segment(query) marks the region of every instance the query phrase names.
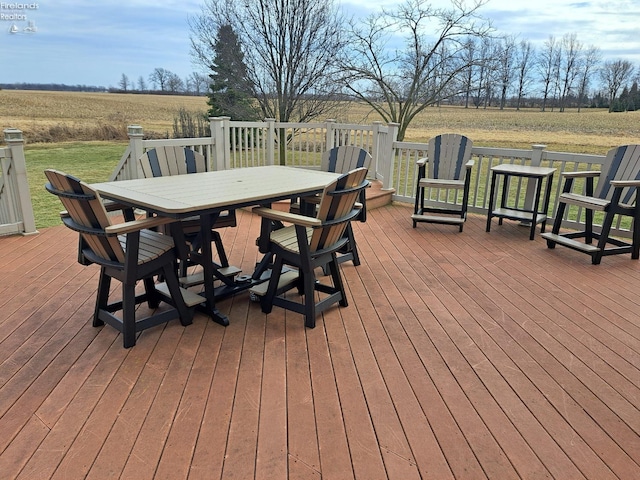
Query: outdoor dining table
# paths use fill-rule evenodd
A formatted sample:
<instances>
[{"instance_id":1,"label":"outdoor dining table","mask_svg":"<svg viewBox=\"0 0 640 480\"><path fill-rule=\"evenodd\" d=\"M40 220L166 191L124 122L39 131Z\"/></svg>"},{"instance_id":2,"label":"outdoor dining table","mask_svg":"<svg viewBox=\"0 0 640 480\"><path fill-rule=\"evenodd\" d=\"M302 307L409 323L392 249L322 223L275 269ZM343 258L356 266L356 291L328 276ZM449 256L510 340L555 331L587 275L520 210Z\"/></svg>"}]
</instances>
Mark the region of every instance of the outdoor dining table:
<instances>
[{"instance_id":1,"label":"outdoor dining table","mask_svg":"<svg viewBox=\"0 0 640 480\"><path fill-rule=\"evenodd\" d=\"M282 166L258 166L190 174L136 179L92 184L103 198L117 201L125 205L157 215L169 217L178 220L196 216L200 217L200 230L202 245L200 254L192 255L195 261L202 266L204 278L203 302L199 304L213 320L227 326L230 320L216 308L216 298L225 297L247 289L266 280L263 274L269 264L267 256L257 266L250 278L244 278L240 281L226 276L220 272L218 266L212 261L211 228L220 213L226 210L258 205L268 205L276 201L321 193L326 185L332 182L339 174L310 169ZM220 280L224 284L221 292L217 295L213 280Z\"/></svg>"}]
</instances>

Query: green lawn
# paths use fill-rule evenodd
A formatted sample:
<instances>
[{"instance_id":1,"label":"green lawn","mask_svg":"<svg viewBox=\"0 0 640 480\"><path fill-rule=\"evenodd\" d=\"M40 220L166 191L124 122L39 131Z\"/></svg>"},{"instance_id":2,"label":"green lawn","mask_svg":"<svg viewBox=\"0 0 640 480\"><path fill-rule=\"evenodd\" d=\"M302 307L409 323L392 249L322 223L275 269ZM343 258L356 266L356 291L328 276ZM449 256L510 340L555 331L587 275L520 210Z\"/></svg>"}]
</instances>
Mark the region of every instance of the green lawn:
<instances>
[{"instance_id":1,"label":"green lawn","mask_svg":"<svg viewBox=\"0 0 640 480\"><path fill-rule=\"evenodd\" d=\"M63 208L58 198L46 191L44 187L46 180L44 169L51 168L74 175L88 183L107 181L110 175L117 165L126 148L127 143L105 142L84 142L76 143L26 146L25 151L28 178L36 225L38 229L60 224L59 213Z\"/></svg>"}]
</instances>

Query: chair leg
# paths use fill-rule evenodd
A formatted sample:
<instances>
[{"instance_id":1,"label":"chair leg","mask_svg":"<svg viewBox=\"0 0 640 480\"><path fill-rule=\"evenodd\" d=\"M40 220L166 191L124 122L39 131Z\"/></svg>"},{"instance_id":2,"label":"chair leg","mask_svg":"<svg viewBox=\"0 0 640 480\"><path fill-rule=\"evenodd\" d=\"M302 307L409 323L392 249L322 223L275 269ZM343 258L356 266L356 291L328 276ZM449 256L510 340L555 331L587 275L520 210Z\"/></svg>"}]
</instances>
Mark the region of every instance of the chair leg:
<instances>
[{"instance_id":1,"label":"chair leg","mask_svg":"<svg viewBox=\"0 0 640 480\"><path fill-rule=\"evenodd\" d=\"M467 213L467 206L466 204L467 200L463 200L463 204L461 208L461 215L462 223L460 223L459 228L459 232L463 231L464 222L466 221Z\"/></svg>"},{"instance_id":2,"label":"chair leg","mask_svg":"<svg viewBox=\"0 0 640 480\"><path fill-rule=\"evenodd\" d=\"M418 214L422 212L424 208L424 198L423 193L424 189L419 186L419 182L420 178L419 177L416 187L416 196L414 208L414 214ZM416 228L417 222L413 219L413 228Z\"/></svg>"},{"instance_id":3,"label":"chair leg","mask_svg":"<svg viewBox=\"0 0 640 480\"><path fill-rule=\"evenodd\" d=\"M283 262L281 258L276 255L272 268L268 286L266 294L261 298L261 309L263 313L271 313L273 306L274 298L277 292L277 288L283 266Z\"/></svg>"},{"instance_id":4,"label":"chair leg","mask_svg":"<svg viewBox=\"0 0 640 480\"><path fill-rule=\"evenodd\" d=\"M566 204L562 202L558 203L558 207L552 228L551 232L556 235L559 234L560 228L561 228L562 220L566 208ZM554 249L557 243L551 240L547 240L547 247L550 249Z\"/></svg>"},{"instance_id":5,"label":"chair leg","mask_svg":"<svg viewBox=\"0 0 640 480\"><path fill-rule=\"evenodd\" d=\"M177 266L177 271L180 278L188 276L187 275L187 269L189 265L186 259L182 260L180 260Z\"/></svg>"},{"instance_id":6,"label":"chair leg","mask_svg":"<svg viewBox=\"0 0 640 480\"><path fill-rule=\"evenodd\" d=\"M349 239L348 243L348 247L352 255L352 261L354 266L360 266L360 261L356 242L352 227L351 222L348 222L346 229L346 233Z\"/></svg>"},{"instance_id":7,"label":"chair leg","mask_svg":"<svg viewBox=\"0 0 640 480\"><path fill-rule=\"evenodd\" d=\"M144 288L145 289L148 307L151 309L154 309L158 307L160 303L160 301L154 285L154 281L152 277L143 279Z\"/></svg>"},{"instance_id":8,"label":"chair leg","mask_svg":"<svg viewBox=\"0 0 640 480\"><path fill-rule=\"evenodd\" d=\"M600 263L606 248L614 217L615 216L608 211L603 222L602 228L598 242L598 251L592 255L592 264L596 265ZM592 235L592 224L588 222L587 229L587 238L591 239ZM592 220L593 218L593 210L587 210L587 221ZM588 215L590 211L591 215Z\"/></svg>"},{"instance_id":9,"label":"chair leg","mask_svg":"<svg viewBox=\"0 0 640 480\"><path fill-rule=\"evenodd\" d=\"M633 224L632 245L632 259L640 259L640 219L637 215L632 220Z\"/></svg>"},{"instance_id":10,"label":"chair leg","mask_svg":"<svg viewBox=\"0 0 640 480\"><path fill-rule=\"evenodd\" d=\"M124 348L129 348L134 346L136 342L136 332L135 309L136 305L135 292L135 282L131 283L127 283L123 282L122 287L122 324L123 344Z\"/></svg>"},{"instance_id":11,"label":"chair leg","mask_svg":"<svg viewBox=\"0 0 640 480\"><path fill-rule=\"evenodd\" d=\"M585 243L590 245L593 241L593 210L589 209L586 209L585 216Z\"/></svg>"},{"instance_id":12,"label":"chair leg","mask_svg":"<svg viewBox=\"0 0 640 480\"><path fill-rule=\"evenodd\" d=\"M335 253L331 255L333 258L331 262L329 262L329 267L334 287L336 289L340 292L341 296L339 303L339 305L343 307L347 307L348 305L343 283L339 268L338 262Z\"/></svg>"},{"instance_id":13,"label":"chair leg","mask_svg":"<svg viewBox=\"0 0 640 480\"><path fill-rule=\"evenodd\" d=\"M309 328L315 328L315 318L316 314L315 303L315 285L316 279L313 272L303 272L304 292L304 308L305 326Z\"/></svg>"},{"instance_id":14,"label":"chair leg","mask_svg":"<svg viewBox=\"0 0 640 480\"><path fill-rule=\"evenodd\" d=\"M96 303L94 312L93 325L95 327L99 327L104 325L104 321L99 319L99 314L100 310L107 310L108 301L109 293L111 282L111 277L106 275L104 267L101 267L97 293Z\"/></svg>"}]
</instances>

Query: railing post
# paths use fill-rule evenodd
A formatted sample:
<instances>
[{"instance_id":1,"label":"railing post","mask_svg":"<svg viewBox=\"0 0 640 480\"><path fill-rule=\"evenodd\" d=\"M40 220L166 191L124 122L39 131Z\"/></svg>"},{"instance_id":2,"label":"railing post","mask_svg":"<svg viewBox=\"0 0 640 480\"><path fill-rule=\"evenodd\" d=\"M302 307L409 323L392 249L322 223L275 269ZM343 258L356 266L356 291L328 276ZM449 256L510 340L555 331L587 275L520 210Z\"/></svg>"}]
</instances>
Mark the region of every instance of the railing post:
<instances>
[{"instance_id":1,"label":"railing post","mask_svg":"<svg viewBox=\"0 0 640 480\"><path fill-rule=\"evenodd\" d=\"M384 140L383 135L380 130L382 123L381 121L373 121L372 124L372 144L371 149L372 161L374 168L374 175L378 170L380 166L378 160L380 157L380 152L383 147L381 147L385 144Z\"/></svg>"},{"instance_id":2,"label":"railing post","mask_svg":"<svg viewBox=\"0 0 640 480\"><path fill-rule=\"evenodd\" d=\"M389 129L388 134L383 146L379 151L381 157L378 158L379 166L383 177L382 180L382 190L392 190L393 188L392 184L393 178L392 174L395 157L394 143L396 142L399 127L399 123L388 123L388 127Z\"/></svg>"},{"instance_id":3,"label":"railing post","mask_svg":"<svg viewBox=\"0 0 640 480\"><path fill-rule=\"evenodd\" d=\"M138 160L143 154L143 128L139 125L129 125L127 128L130 146L130 157L126 165L127 179L134 179L138 178Z\"/></svg>"},{"instance_id":4,"label":"railing post","mask_svg":"<svg viewBox=\"0 0 640 480\"><path fill-rule=\"evenodd\" d=\"M26 162L24 154L24 141L22 131L17 129L4 129L4 139L7 145L11 150L12 161L15 178L15 184L17 187L16 199L19 203L18 207L23 225L23 234L33 234L38 233L36 229L35 222L26 169Z\"/></svg>"},{"instance_id":5,"label":"railing post","mask_svg":"<svg viewBox=\"0 0 640 480\"><path fill-rule=\"evenodd\" d=\"M532 145L532 158L531 165L534 166L540 166L542 161L543 153L546 148L546 145L540 144L534 144L536 145Z\"/></svg>"},{"instance_id":6,"label":"railing post","mask_svg":"<svg viewBox=\"0 0 640 480\"><path fill-rule=\"evenodd\" d=\"M209 117L210 128L213 146L213 157L209 162L209 169L216 171L225 170L230 168L229 148L229 123L230 117Z\"/></svg>"},{"instance_id":7,"label":"railing post","mask_svg":"<svg viewBox=\"0 0 640 480\"><path fill-rule=\"evenodd\" d=\"M275 118L265 118L264 120L267 125L266 150L266 165L275 165L275 158L276 136L275 124L276 120Z\"/></svg>"},{"instance_id":8,"label":"railing post","mask_svg":"<svg viewBox=\"0 0 640 480\"><path fill-rule=\"evenodd\" d=\"M325 136L326 134L325 145L325 151L330 150L335 147L335 129L336 119L326 119L326 131Z\"/></svg>"}]
</instances>

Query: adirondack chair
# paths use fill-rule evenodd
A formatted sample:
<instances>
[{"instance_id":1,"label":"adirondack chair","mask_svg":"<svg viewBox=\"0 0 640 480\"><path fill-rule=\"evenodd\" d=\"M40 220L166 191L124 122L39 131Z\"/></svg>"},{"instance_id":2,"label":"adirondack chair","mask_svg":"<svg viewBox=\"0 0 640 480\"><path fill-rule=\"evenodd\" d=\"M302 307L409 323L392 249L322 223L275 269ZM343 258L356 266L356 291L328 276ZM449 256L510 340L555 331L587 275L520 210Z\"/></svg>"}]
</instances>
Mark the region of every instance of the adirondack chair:
<instances>
[{"instance_id":1,"label":"adirondack chair","mask_svg":"<svg viewBox=\"0 0 640 480\"><path fill-rule=\"evenodd\" d=\"M339 173L346 173L354 169L363 167L369 169L372 161L372 158L368 151L360 147L346 145L333 148L323 153L320 169L324 171ZM360 260L354 235L350 221L345 231L348 241L338 254L338 262L342 263L346 261L351 260L355 266L360 265ZM360 209L360 213L356 219L361 222L365 222L367 213L366 206L366 197L365 190L362 190L356 205ZM308 206L303 213L314 216L316 214L314 206L310 212L307 208L319 204L320 196L301 198L301 203ZM297 214L300 210L300 203L292 203L291 211Z\"/></svg>"},{"instance_id":2,"label":"adirondack chair","mask_svg":"<svg viewBox=\"0 0 640 480\"><path fill-rule=\"evenodd\" d=\"M471 172L474 161L470 159L473 142L465 136L456 134L441 134L429 140L428 145L427 157L417 160L418 172L414 212L412 216L413 228L420 222L458 225L461 233L467 214L467 209ZM430 191L435 188L439 195L444 189L445 201L446 205L425 206L426 200L425 190ZM460 202L458 197L460 192L463 194Z\"/></svg>"},{"instance_id":3,"label":"adirondack chair","mask_svg":"<svg viewBox=\"0 0 640 480\"><path fill-rule=\"evenodd\" d=\"M71 229L80 233L82 240L79 261L86 265L93 263L101 266L93 323L94 327L102 326L106 322L120 331L123 336L123 344L126 349L136 344L136 333L178 317L183 325L192 324L193 313L185 304L175 271L174 243L172 237L150 230L173 220L167 218L157 217L128 221L113 226L98 193L85 183L70 175L50 169L44 171L49 181L45 187L49 192L58 196L66 209L61 215L63 223ZM160 300L171 303L174 308L135 321L136 304L147 301L150 308L157 308ZM122 301L109 303L111 278L122 282ZM169 296L157 289L153 277L157 275L164 276ZM146 293L136 295L135 288L138 280L143 280ZM122 319L113 314L122 309Z\"/></svg>"},{"instance_id":4,"label":"adirondack chair","mask_svg":"<svg viewBox=\"0 0 640 480\"><path fill-rule=\"evenodd\" d=\"M547 248L554 248L557 244L591 255L593 265L599 264L603 256L631 253L631 259L639 259L640 249L640 204L637 200L638 189L640 188L640 145L623 145L609 151L601 171L564 172L565 182L559 201L552 231L541 235L547 240ZM567 207L572 205L585 209L585 230L559 233ZM632 238L631 242L609 236L616 215L632 218ZM605 212L601 232L595 232L593 228L594 211ZM575 178L585 178L585 194L572 193ZM594 191L594 178L599 179ZM593 239L598 239L597 244L593 245ZM582 237L583 241L575 240Z\"/></svg>"},{"instance_id":5,"label":"adirondack chair","mask_svg":"<svg viewBox=\"0 0 640 480\"><path fill-rule=\"evenodd\" d=\"M303 314L307 328L314 328L317 315L336 303L346 307L347 301L336 255L337 251L347 244L348 240L344 233L349 222L360 215L360 209L354 206L362 190L368 185L366 168L358 168L339 177L324 189L316 218L260 207L253 208L253 212L262 217L261 252L273 255L274 260L271 276L268 282L252 288L252 293L260 297L262 312L269 313L274 305ZM328 265L333 285L316 281L315 268ZM283 294L296 286L303 297L302 303L286 297ZM283 228L272 230L273 221L293 224ZM328 295L316 302L316 292ZM297 267L296 271L290 267Z\"/></svg>"},{"instance_id":6,"label":"adirondack chair","mask_svg":"<svg viewBox=\"0 0 640 480\"><path fill-rule=\"evenodd\" d=\"M138 160L139 170L145 178L173 175L189 174L207 171L207 162L203 155L191 149L180 146L166 146L147 150ZM196 252L201 249L200 223L198 218L189 218L181 222L181 232L173 231L176 238L180 263L180 277L185 278L187 274L187 267L191 265L189 258L190 252ZM213 225L212 237L221 267L229 269L229 263L220 234L215 229L227 227L235 227L237 223L235 211L231 210L221 213ZM237 273L239 269L232 267L233 271Z\"/></svg>"}]
</instances>

